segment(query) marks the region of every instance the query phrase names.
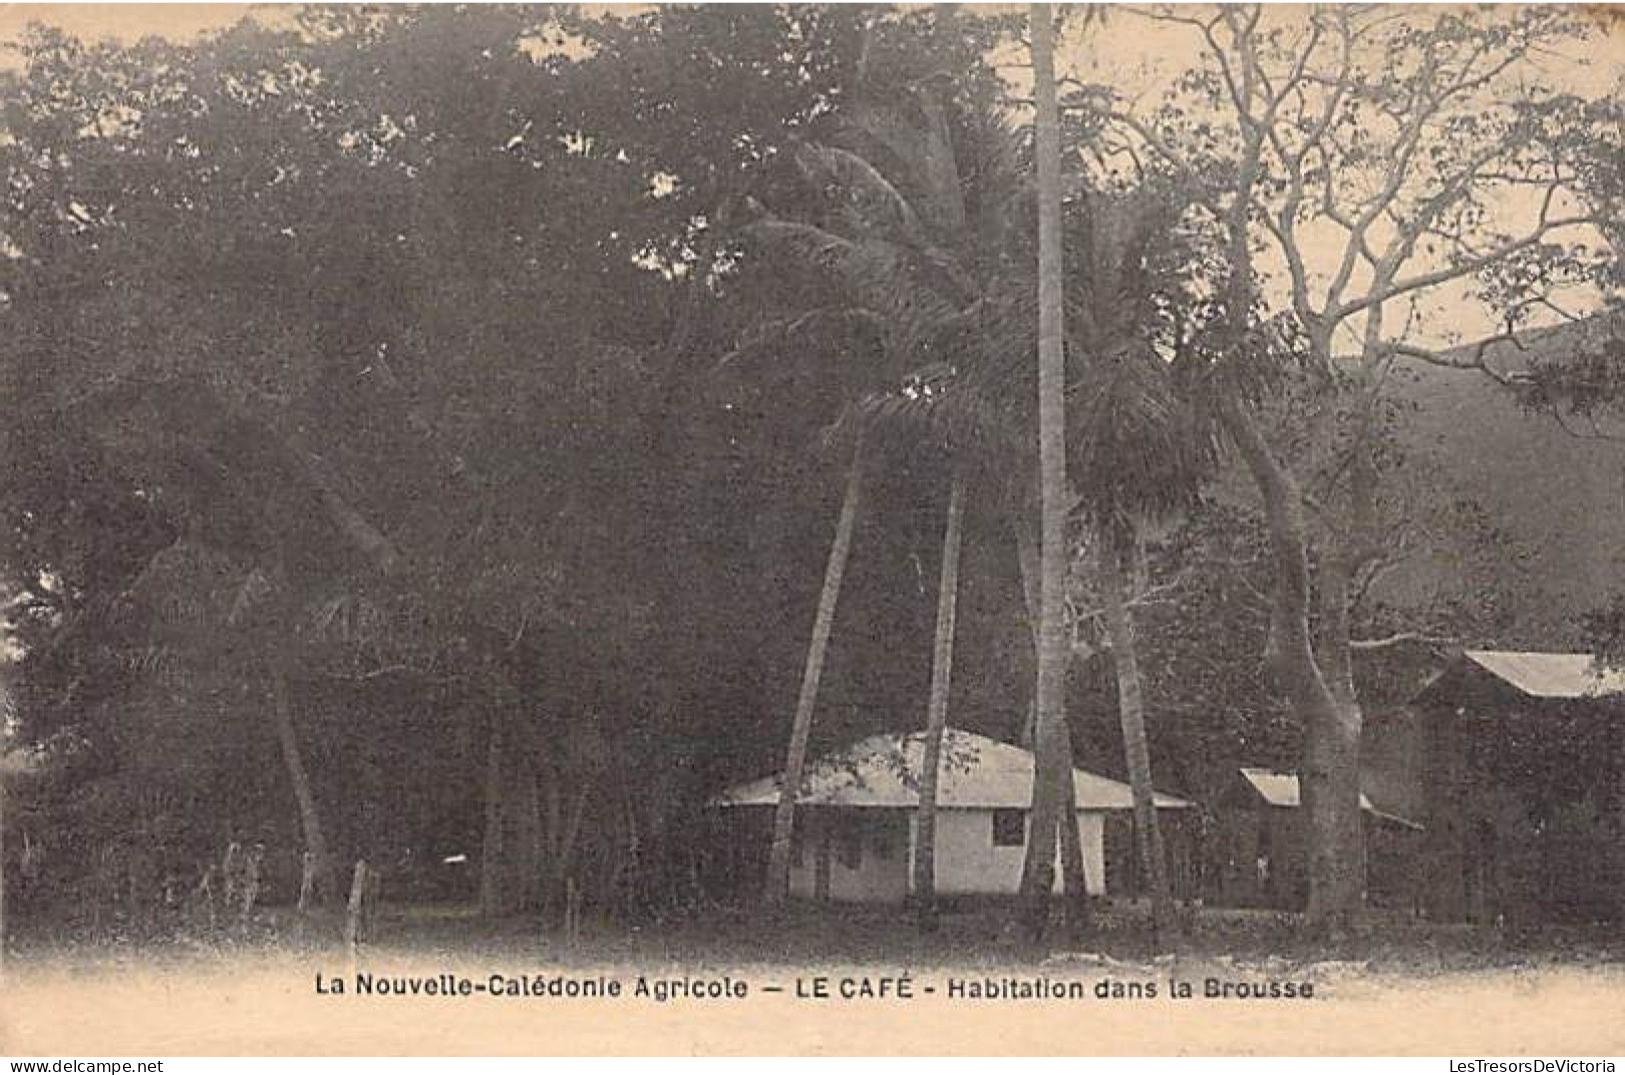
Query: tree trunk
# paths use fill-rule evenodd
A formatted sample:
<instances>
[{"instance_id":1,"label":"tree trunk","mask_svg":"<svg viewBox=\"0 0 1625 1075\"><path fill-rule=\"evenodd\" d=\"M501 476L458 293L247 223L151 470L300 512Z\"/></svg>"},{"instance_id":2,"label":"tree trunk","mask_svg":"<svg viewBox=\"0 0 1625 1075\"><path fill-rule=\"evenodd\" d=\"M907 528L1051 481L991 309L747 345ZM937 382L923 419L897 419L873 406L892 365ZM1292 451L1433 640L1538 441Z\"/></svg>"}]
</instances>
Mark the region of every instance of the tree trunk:
<instances>
[{"instance_id":1,"label":"tree trunk","mask_svg":"<svg viewBox=\"0 0 1625 1075\"><path fill-rule=\"evenodd\" d=\"M357 862L354 869L347 905L345 925L345 945L352 958L356 956L359 944L370 938L372 919L375 908L374 894L376 883L374 873L364 859Z\"/></svg>"},{"instance_id":2,"label":"tree trunk","mask_svg":"<svg viewBox=\"0 0 1625 1075\"><path fill-rule=\"evenodd\" d=\"M1107 631L1110 638L1118 691L1119 713L1124 745L1126 766L1132 792L1136 842L1143 872L1150 890L1153 934L1160 946L1167 931L1175 925L1174 906L1168 876L1165 849L1155 803L1143 701L1143 690L1131 620L1124 602L1124 577L1122 569L1122 543L1106 537L1099 552L1100 578Z\"/></svg>"},{"instance_id":3,"label":"tree trunk","mask_svg":"<svg viewBox=\"0 0 1625 1075\"><path fill-rule=\"evenodd\" d=\"M1037 656L1040 646L1041 603L1039 595L1039 574L1037 529L1024 512L1014 518L1013 523L1018 561L1019 580L1025 615L1025 625L1034 663L1032 667L1035 677ZM1020 739L1020 746L1031 751L1036 749L1036 691L1028 697Z\"/></svg>"},{"instance_id":4,"label":"tree trunk","mask_svg":"<svg viewBox=\"0 0 1625 1075\"><path fill-rule=\"evenodd\" d=\"M1299 772L1301 804L1305 819L1310 895L1307 919L1310 928L1337 934L1355 925L1363 899L1363 840L1358 801L1360 710L1352 701L1339 703L1316 658L1310 628L1310 586L1303 498L1295 479L1275 456L1235 388L1227 386L1220 390L1220 418L1253 476L1263 498L1273 560L1274 589L1265 661L1267 670L1297 712L1304 735L1303 757ZM1322 608L1347 608L1346 596Z\"/></svg>"},{"instance_id":5,"label":"tree trunk","mask_svg":"<svg viewBox=\"0 0 1625 1075\"><path fill-rule=\"evenodd\" d=\"M1334 706L1329 713L1314 712L1304 726L1304 743L1300 777L1301 804L1307 825L1309 895L1305 921L1311 929L1337 938L1359 928L1365 893L1365 849L1363 820L1359 800L1359 709Z\"/></svg>"},{"instance_id":6,"label":"tree trunk","mask_svg":"<svg viewBox=\"0 0 1625 1075\"><path fill-rule=\"evenodd\" d=\"M1075 784L1072 775L1073 768L1069 729L1062 725L1065 736L1064 755L1067 767L1060 832L1060 846L1063 898L1066 932L1069 939L1075 940L1087 935L1091 926L1091 913L1078 816Z\"/></svg>"},{"instance_id":7,"label":"tree trunk","mask_svg":"<svg viewBox=\"0 0 1625 1075\"><path fill-rule=\"evenodd\" d=\"M541 807L536 766L529 750L515 751L513 778L515 782L514 793L509 799L513 809L513 840L511 857L514 876L514 902L519 909L528 912L538 909L542 896L543 869Z\"/></svg>"},{"instance_id":8,"label":"tree trunk","mask_svg":"<svg viewBox=\"0 0 1625 1075\"><path fill-rule=\"evenodd\" d=\"M304 762L291 707L286 672L279 659L273 659L270 669L273 689L273 718L284 761L296 800L303 843L313 862L313 896L319 904L334 895L333 866L329 847Z\"/></svg>"},{"instance_id":9,"label":"tree trunk","mask_svg":"<svg viewBox=\"0 0 1625 1075\"><path fill-rule=\"evenodd\" d=\"M1349 690L1341 701L1319 664L1310 627L1310 576L1303 493L1290 469L1281 462L1261 432L1244 390L1230 377L1217 385L1218 420L1241 454L1262 498L1269 533L1274 588L1265 658L1266 671L1295 711L1305 739L1299 777L1311 891L1307 919L1310 929L1339 933L1354 923L1363 905L1363 842L1358 795L1358 747L1361 713ZM1264 134L1258 129L1245 132L1236 195L1225 217L1228 270L1224 301L1233 360L1253 344L1248 335L1256 289L1251 248L1253 189L1261 174ZM1325 326L1310 326L1313 344L1322 360L1330 360L1330 334ZM1380 335L1380 305L1368 313L1367 344ZM1346 589L1341 609L1346 643Z\"/></svg>"},{"instance_id":10,"label":"tree trunk","mask_svg":"<svg viewBox=\"0 0 1625 1075\"><path fill-rule=\"evenodd\" d=\"M934 840L939 771L951 684L964 501L965 480L962 474L956 474L951 485L941 560L931 682L922 755L913 868L913 888L920 928L934 929L936 909Z\"/></svg>"},{"instance_id":11,"label":"tree trunk","mask_svg":"<svg viewBox=\"0 0 1625 1075\"><path fill-rule=\"evenodd\" d=\"M1067 553L1065 537L1066 483L1062 286L1059 121L1054 73L1051 11L1049 4L1032 4L1030 14L1036 117L1036 147L1038 190L1038 376L1040 552L1040 625L1036 683L1035 776L1021 891L1022 915L1033 939L1041 938L1046 928L1053 883L1057 832L1062 820L1075 825L1075 817L1062 819L1072 768L1068 755L1064 689L1067 657L1064 616Z\"/></svg>"},{"instance_id":12,"label":"tree trunk","mask_svg":"<svg viewBox=\"0 0 1625 1075\"><path fill-rule=\"evenodd\" d=\"M1324 558L1320 573L1320 653L1333 706L1309 711L1312 719L1305 723L1300 767L1300 805L1305 817L1308 861L1309 899L1305 915L1312 927L1337 935L1356 929L1365 894L1365 836L1360 800L1360 737L1363 720L1353 681L1352 652L1349 643L1350 561L1339 554Z\"/></svg>"},{"instance_id":13,"label":"tree trunk","mask_svg":"<svg viewBox=\"0 0 1625 1075\"><path fill-rule=\"evenodd\" d=\"M5 958L6 946L5 890L4 849L6 778L8 774L6 768L6 737L0 737L0 982L3 982L6 962Z\"/></svg>"},{"instance_id":14,"label":"tree trunk","mask_svg":"<svg viewBox=\"0 0 1625 1075\"><path fill-rule=\"evenodd\" d=\"M509 865L505 837L506 792L507 786L505 771L505 710L497 704L490 712L484 801L485 813L485 830L482 849L480 904L482 913L489 915L500 914L505 910L509 886L506 879Z\"/></svg>"},{"instance_id":15,"label":"tree trunk","mask_svg":"<svg viewBox=\"0 0 1625 1075\"><path fill-rule=\"evenodd\" d=\"M775 810L767 876L763 899L768 906L784 904L789 896L791 855L796 801L802 781L809 735L825 658L861 495L863 458L861 441L854 449L837 524L826 567L788 747L785 768Z\"/></svg>"},{"instance_id":16,"label":"tree trunk","mask_svg":"<svg viewBox=\"0 0 1625 1075\"><path fill-rule=\"evenodd\" d=\"M1091 911L1080 836L1076 823L1076 788L1070 776L1065 782L1064 816L1073 818L1073 824L1060 826L1060 843L1063 890L1068 932L1073 940L1088 934L1091 924ZM1035 669L1040 642L1041 615L1038 578L1039 553L1033 527L1023 517L1018 517L1015 524L1020 579L1027 617L1029 639L1033 647ZM1036 694L1029 700L1022 744L1037 755L1036 722L1037 707ZM1062 752L1069 775L1074 765L1069 724L1064 718L1060 723L1064 744ZM1070 653L1066 664L1070 670Z\"/></svg>"}]
</instances>

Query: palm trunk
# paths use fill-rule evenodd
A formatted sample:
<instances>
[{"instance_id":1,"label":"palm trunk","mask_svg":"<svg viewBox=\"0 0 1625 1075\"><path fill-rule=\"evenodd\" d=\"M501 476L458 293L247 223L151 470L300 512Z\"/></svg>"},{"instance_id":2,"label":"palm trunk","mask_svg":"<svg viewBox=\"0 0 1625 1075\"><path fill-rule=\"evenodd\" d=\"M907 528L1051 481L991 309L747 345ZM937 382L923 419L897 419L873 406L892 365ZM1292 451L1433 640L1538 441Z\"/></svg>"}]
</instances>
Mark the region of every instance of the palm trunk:
<instances>
[{"instance_id":1,"label":"palm trunk","mask_svg":"<svg viewBox=\"0 0 1625 1075\"><path fill-rule=\"evenodd\" d=\"M951 485L941 560L931 683L924 740L916 822L915 854L913 864L913 886L919 923L922 929L934 929L936 908L934 839L941 750L945 730L952 672L965 484L964 475L956 475Z\"/></svg>"},{"instance_id":2,"label":"palm trunk","mask_svg":"<svg viewBox=\"0 0 1625 1075\"><path fill-rule=\"evenodd\" d=\"M5 971L6 931L5 906L5 872L4 867L5 859L4 848L6 779L7 773L5 764L7 740L5 736L0 736L0 983L3 983Z\"/></svg>"},{"instance_id":3,"label":"palm trunk","mask_svg":"<svg viewBox=\"0 0 1625 1075\"><path fill-rule=\"evenodd\" d=\"M500 705L494 705L490 712L484 800L485 828L482 851L480 903L482 914L495 915L505 911L509 886L507 879L510 865L505 836L506 796L507 788L504 733L505 713Z\"/></svg>"},{"instance_id":4,"label":"palm trunk","mask_svg":"<svg viewBox=\"0 0 1625 1075\"><path fill-rule=\"evenodd\" d=\"M318 903L334 896L333 867L329 847L304 762L291 707L286 673L279 660L271 661L273 696L273 720L297 806L303 844L313 863L313 895Z\"/></svg>"},{"instance_id":5,"label":"palm trunk","mask_svg":"<svg viewBox=\"0 0 1625 1075\"><path fill-rule=\"evenodd\" d=\"M513 823L514 837L511 857L514 876L514 903L526 912L537 910L542 894L542 844L541 803L536 768L529 750L520 750L515 757L514 794L510 800L514 812Z\"/></svg>"},{"instance_id":6,"label":"palm trunk","mask_svg":"<svg viewBox=\"0 0 1625 1075\"><path fill-rule=\"evenodd\" d=\"M1054 74L1051 12L1049 4L1032 4L1030 14L1036 117L1035 125L1038 189L1038 376L1040 548L1040 622L1036 685L1035 773L1029 831L1021 887L1022 912L1030 935L1041 938L1047 926L1059 824L1075 824L1075 817L1063 817L1072 768L1067 749L1064 687L1067 655L1064 619L1064 597L1067 561L1065 539L1066 483L1060 184L1059 149L1059 117Z\"/></svg>"},{"instance_id":7,"label":"palm trunk","mask_svg":"<svg viewBox=\"0 0 1625 1075\"><path fill-rule=\"evenodd\" d=\"M1063 726L1063 732L1067 732L1064 753L1067 765L1060 835L1060 845L1064 911L1067 935L1070 940L1080 939L1088 933L1092 925L1086 874L1084 868L1081 835L1079 831L1076 789L1072 775L1072 756L1069 730Z\"/></svg>"},{"instance_id":8,"label":"palm trunk","mask_svg":"<svg viewBox=\"0 0 1625 1075\"><path fill-rule=\"evenodd\" d=\"M1068 931L1072 939L1079 939L1088 933L1091 925L1091 911L1080 836L1077 825L1076 787L1070 776L1065 782L1065 798L1063 816L1073 818L1073 824L1060 826L1060 839L1062 882ZM1035 668L1040 639L1041 612L1038 591L1038 548L1030 526L1020 519L1016 522L1018 562L1031 642L1034 650ZM1022 744L1036 753L1036 696L1028 703ZM1073 757L1069 724L1063 719L1061 727L1065 742L1062 752L1070 774Z\"/></svg>"},{"instance_id":9,"label":"palm trunk","mask_svg":"<svg viewBox=\"0 0 1625 1075\"><path fill-rule=\"evenodd\" d=\"M1100 551L1100 577L1107 631L1110 638L1118 688L1119 710L1127 770L1132 792L1135 833L1142 869L1150 889L1153 933L1159 944L1176 919L1167 869L1166 854L1155 803L1143 702L1143 689L1132 625L1124 600L1121 543L1106 538Z\"/></svg>"},{"instance_id":10,"label":"palm trunk","mask_svg":"<svg viewBox=\"0 0 1625 1075\"><path fill-rule=\"evenodd\" d=\"M1025 619L1035 670L1040 644L1041 602L1039 594L1039 560L1037 530L1025 512L1017 516L1014 521L1019 577L1024 605ZM1036 692L1027 699L1020 745L1029 750L1036 750Z\"/></svg>"},{"instance_id":11,"label":"palm trunk","mask_svg":"<svg viewBox=\"0 0 1625 1075\"><path fill-rule=\"evenodd\" d=\"M790 867L796 800L802 781L808 739L836 607L848 557L861 494L863 457L861 441L854 450L839 516L826 567L788 747L786 763L775 811L764 900L769 906L783 904L789 897Z\"/></svg>"}]
</instances>

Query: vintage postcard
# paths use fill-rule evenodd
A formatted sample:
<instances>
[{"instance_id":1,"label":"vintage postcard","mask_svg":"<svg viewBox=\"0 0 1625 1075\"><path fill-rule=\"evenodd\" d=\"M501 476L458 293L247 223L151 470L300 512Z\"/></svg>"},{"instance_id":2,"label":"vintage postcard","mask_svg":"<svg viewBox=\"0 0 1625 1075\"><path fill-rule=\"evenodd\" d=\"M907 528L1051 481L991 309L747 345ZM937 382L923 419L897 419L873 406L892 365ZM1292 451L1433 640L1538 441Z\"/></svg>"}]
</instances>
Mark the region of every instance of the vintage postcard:
<instances>
[{"instance_id":1,"label":"vintage postcard","mask_svg":"<svg viewBox=\"0 0 1625 1075\"><path fill-rule=\"evenodd\" d=\"M798 5L21 5L0 12L0 1054L11 1057L875 1054L1508 1056L1603 1073L1625 1052L1625 242L1625 19L1607 5Z\"/></svg>"}]
</instances>

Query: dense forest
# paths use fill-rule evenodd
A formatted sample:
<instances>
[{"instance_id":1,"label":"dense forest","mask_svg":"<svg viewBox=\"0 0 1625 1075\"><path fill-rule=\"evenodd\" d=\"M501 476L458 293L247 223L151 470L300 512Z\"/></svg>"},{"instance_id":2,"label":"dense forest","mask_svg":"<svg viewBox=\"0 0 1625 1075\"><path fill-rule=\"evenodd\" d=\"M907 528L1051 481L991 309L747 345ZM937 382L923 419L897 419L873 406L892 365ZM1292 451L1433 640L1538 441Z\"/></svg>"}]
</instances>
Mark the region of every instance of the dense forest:
<instances>
[{"instance_id":1,"label":"dense forest","mask_svg":"<svg viewBox=\"0 0 1625 1075\"><path fill-rule=\"evenodd\" d=\"M306 7L184 41L86 42L41 26L22 37L1 83L0 576L9 620L3 869L12 928L130 932L168 928L229 845L262 857L265 902L338 899L358 858L377 865L394 900L476 900L489 914L558 913L567 891L605 918L635 921L711 899L752 899L762 877L719 874L709 801L725 784L781 769L838 518L851 545L810 720L812 750L926 724L940 637L944 518L960 520L950 722L1010 742L1035 743L1038 177L1032 32L1024 11L827 5L661 7L649 11L485 6ZM1518 551L1477 501L1440 494L1432 460L1406 446L1403 365L1466 370L1528 406L1594 418L1619 399L1608 332L1555 367L1509 378L1476 348L1443 344L1414 300L1465 281L1506 338L1530 325L1589 318L1616 289L1621 104L1614 91L1574 93L1541 73L1550 50L1594 48L1603 31L1559 8L1419 12L1396 19L1325 7L1271 15L1229 7L1213 15L1155 14L1155 27L1194 34L1193 68L1131 95L1083 45L1141 15L1071 16L1057 28L1068 485L1064 745L1074 763L1207 802L1239 764L1305 768L1327 784L1306 793L1325 852L1311 913L1341 915L1352 898L1337 860L1361 712L1414 689L1441 643L1522 641L1500 590ZM1448 547L1451 585L1396 594L1382 582L1407 556ZM1566 646L1612 620L1565 608ZM862 469L861 510L841 511Z\"/></svg>"}]
</instances>

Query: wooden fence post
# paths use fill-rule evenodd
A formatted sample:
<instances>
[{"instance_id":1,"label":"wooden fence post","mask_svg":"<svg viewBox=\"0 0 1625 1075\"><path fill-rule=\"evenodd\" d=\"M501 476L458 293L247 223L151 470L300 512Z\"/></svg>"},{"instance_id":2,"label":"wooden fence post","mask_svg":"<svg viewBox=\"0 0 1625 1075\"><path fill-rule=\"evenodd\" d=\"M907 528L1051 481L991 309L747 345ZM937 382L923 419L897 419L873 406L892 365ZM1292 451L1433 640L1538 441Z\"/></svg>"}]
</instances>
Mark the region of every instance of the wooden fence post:
<instances>
[{"instance_id":1,"label":"wooden fence post","mask_svg":"<svg viewBox=\"0 0 1625 1075\"><path fill-rule=\"evenodd\" d=\"M315 879L315 855L309 850L305 850L302 855L301 864L301 878L297 909L302 914L308 910L313 899Z\"/></svg>"},{"instance_id":2,"label":"wooden fence post","mask_svg":"<svg viewBox=\"0 0 1625 1075\"><path fill-rule=\"evenodd\" d=\"M251 916L260 891L262 880L263 845L257 843L247 854L242 867L242 883L239 895L241 916L246 922Z\"/></svg>"},{"instance_id":3,"label":"wooden fence post","mask_svg":"<svg viewBox=\"0 0 1625 1075\"><path fill-rule=\"evenodd\" d=\"M574 948L579 941L580 925L580 890L573 874L566 878L566 892L564 926L565 943L569 947Z\"/></svg>"},{"instance_id":4,"label":"wooden fence post","mask_svg":"<svg viewBox=\"0 0 1625 1075\"><path fill-rule=\"evenodd\" d=\"M357 861L354 871L347 909L345 932L345 944L354 958L359 944L366 936L366 921L369 890L374 887L370 877L371 870L363 858Z\"/></svg>"}]
</instances>

